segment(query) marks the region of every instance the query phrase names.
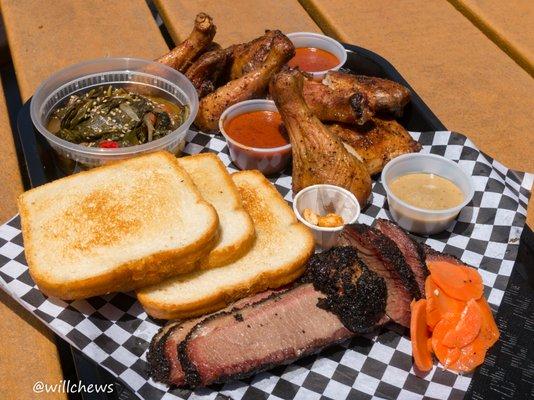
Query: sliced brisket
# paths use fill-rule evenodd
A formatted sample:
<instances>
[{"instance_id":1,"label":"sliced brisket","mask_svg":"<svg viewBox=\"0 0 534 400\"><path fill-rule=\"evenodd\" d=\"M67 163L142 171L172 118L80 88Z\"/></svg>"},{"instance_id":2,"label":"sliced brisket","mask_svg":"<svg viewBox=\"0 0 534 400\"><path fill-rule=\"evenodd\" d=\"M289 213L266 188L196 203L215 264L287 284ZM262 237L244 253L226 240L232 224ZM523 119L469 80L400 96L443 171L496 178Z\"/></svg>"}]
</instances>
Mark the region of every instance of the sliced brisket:
<instances>
[{"instance_id":1,"label":"sliced brisket","mask_svg":"<svg viewBox=\"0 0 534 400\"><path fill-rule=\"evenodd\" d=\"M340 236L338 244L353 246L357 249L360 257L367 266L385 280L387 288L387 297L386 314L394 321L406 327L410 325L410 304L413 298L419 298L421 294L413 273L400 251L393 241L379 231L366 225L358 224L346 225Z\"/></svg>"},{"instance_id":2,"label":"sliced brisket","mask_svg":"<svg viewBox=\"0 0 534 400\"><path fill-rule=\"evenodd\" d=\"M149 356L154 378L180 386L203 386L232 379L245 377L280 364L287 364L304 355L315 353L325 347L347 339L356 332L367 331L378 324L384 322L386 298L386 285L383 279L369 269L358 259L357 252L351 247L333 249L311 257L305 277L292 288L266 294L260 299L243 299L232 308L205 317L164 328L157 336L156 344L151 347ZM166 369L151 363L155 362L162 363L161 357L166 361Z\"/></svg>"},{"instance_id":3,"label":"sliced brisket","mask_svg":"<svg viewBox=\"0 0 534 400\"><path fill-rule=\"evenodd\" d=\"M383 219L377 219L375 226L376 228L395 243L403 255L406 262L411 269L417 282L421 297L425 297L425 281L429 273L425 263L425 257L423 248L420 244L410 237L410 235L396 224L391 221Z\"/></svg>"},{"instance_id":4,"label":"sliced brisket","mask_svg":"<svg viewBox=\"0 0 534 400\"><path fill-rule=\"evenodd\" d=\"M172 359L168 357L165 351L165 346L169 339L175 328L179 327L183 323L180 321L172 321L163 326L152 339L147 356L147 360L150 366L150 374L155 380L164 382L168 381L169 374L171 369Z\"/></svg>"},{"instance_id":5,"label":"sliced brisket","mask_svg":"<svg viewBox=\"0 0 534 400\"><path fill-rule=\"evenodd\" d=\"M177 386L181 386L185 384L185 375L180 362L178 354L178 347L185 338L192 328L206 318L206 315L183 321L171 321L159 330L152 340L147 357L150 367L150 374L155 380L173 384ZM222 311L239 310L245 306L262 300L271 295L274 291L267 291L239 300Z\"/></svg>"},{"instance_id":6,"label":"sliced brisket","mask_svg":"<svg viewBox=\"0 0 534 400\"><path fill-rule=\"evenodd\" d=\"M265 300L246 307L236 312L225 312L214 314L195 326L179 346L180 360L186 374L186 383L190 386L203 386L232 379L239 379L281 364L289 363L302 356L316 352L325 346L339 342L353 335L341 322L335 314L317 307L317 302L325 296L313 288L313 284L304 284L280 294L276 294Z\"/></svg>"}]
</instances>

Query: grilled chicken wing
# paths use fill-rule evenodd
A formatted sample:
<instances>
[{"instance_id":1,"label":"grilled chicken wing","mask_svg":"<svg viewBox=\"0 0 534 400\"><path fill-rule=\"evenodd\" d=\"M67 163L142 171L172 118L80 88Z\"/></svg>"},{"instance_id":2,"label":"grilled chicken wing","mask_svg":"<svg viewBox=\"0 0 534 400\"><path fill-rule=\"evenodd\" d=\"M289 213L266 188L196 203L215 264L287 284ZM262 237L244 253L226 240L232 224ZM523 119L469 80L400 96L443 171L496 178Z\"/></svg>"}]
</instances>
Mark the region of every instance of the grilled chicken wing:
<instances>
[{"instance_id":1,"label":"grilled chicken wing","mask_svg":"<svg viewBox=\"0 0 534 400\"><path fill-rule=\"evenodd\" d=\"M363 161L371 175L381 172L386 163L392 159L400 155L413 152L417 152L421 149L421 145L411 137L409 133L395 120L386 120L374 118L363 126L334 124L328 126L329 129L341 139L349 151Z\"/></svg>"},{"instance_id":2,"label":"grilled chicken wing","mask_svg":"<svg viewBox=\"0 0 534 400\"><path fill-rule=\"evenodd\" d=\"M328 86L320 82L315 81L311 79L305 79L303 86L303 95L306 102L311 111L322 121L331 121L354 124L367 120L372 116L372 112L367 108L360 109L362 113L358 114L351 104L350 99L354 93L349 90L340 90L334 91Z\"/></svg>"},{"instance_id":3,"label":"grilled chicken wing","mask_svg":"<svg viewBox=\"0 0 534 400\"><path fill-rule=\"evenodd\" d=\"M222 49L219 48L205 53L200 56L187 70L185 74L191 81L195 87L200 98L201 98L214 91L218 86L218 84L224 74L231 59L232 48Z\"/></svg>"},{"instance_id":4,"label":"grilled chicken wing","mask_svg":"<svg viewBox=\"0 0 534 400\"><path fill-rule=\"evenodd\" d=\"M225 109L238 102L254 98L261 97L265 92L271 78L277 72L293 57L295 49L290 40L286 36L282 35L276 37L264 63L258 68L248 73L237 79L232 80L212 93L202 98L199 105L199 110L195 122L198 128L205 132L213 132L217 130L219 118Z\"/></svg>"},{"instance_id":5,"label":"grilled chicken wing","mask_svg":"<svg viewBox=\"0 0 534 400\"><path fill-rule=\"evenodd\" d=\"M356 75L344 73L337 71L331 71L326 76L323 82L329 86L333 91L347 91L352 92L351 104L358 114L358 110L366 107L371 110L373 114L384 112L398 116L402 115L403 108L409 102L410 94L409 90L400 84L390 80L380 78L361 75Z\"/></svg>"},{"instance_id":6,"label":"grilled chicken wing","mask_svg":"<svg viewBox=\"0 0 534 400\"><path fill-rule=\"evenodd\" d=\"M343 187L352 192L363 207L366 203L371 191L371 177L364 164L357 158L348 152L339 138L329 131L311 111L305 102L302 93L304 76L297 70L288 70L276 74L270 84L270 92L282 117L285 126L289 134L292 147L293 165L292 178L293 192L295 193L308 186L316 184L331 184Z\"/></svg>"},{"instance_id":7,"label":"grilled chicken wing","mask_svg":"<svg viewBox=\"0 0 534 400\"><path fill-rule=\"evenodd\" d=\"M380 113L391 113L395 115L401 115L403 107L409 102L409 91L403 86L395 82L384 79L359 75L354 75L336 71L328 72L322 82L316 82L312 80L305 81L303 91L305 100L312 111L323 121L364 124L373 116Z\"/></svg>"},{"instance_id":8,"label":"grilled chicken wing","mask_svg":"<svg viewBox=\"0 0 534 400\"><path fill-rule=\"evenodd\" d=\"M212 18L208 15L204 13L199 13L196 17L194 27L189 37L173 49L168 53L156 60L156 61L169 66L181 72L185 72L195 58L203 52L211 44L216 31L216 27L213 23Z\"/></svg>"}]
</instances>

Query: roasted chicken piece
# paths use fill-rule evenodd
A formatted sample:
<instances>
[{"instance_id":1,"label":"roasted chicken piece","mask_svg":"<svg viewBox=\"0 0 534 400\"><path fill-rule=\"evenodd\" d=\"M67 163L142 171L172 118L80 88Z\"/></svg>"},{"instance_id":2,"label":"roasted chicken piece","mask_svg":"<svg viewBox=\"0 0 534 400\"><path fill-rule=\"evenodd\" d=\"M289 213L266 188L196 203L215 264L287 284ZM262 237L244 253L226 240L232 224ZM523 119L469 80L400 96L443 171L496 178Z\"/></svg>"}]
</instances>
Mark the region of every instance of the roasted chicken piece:
<instances>
[{"instance_id":1,"label":"roasted chicken piece","mask_svg":"<svg viewBox=\"0 0 534 400\"><path fill-rule=\"evenodd\" d=\"M282 36L285 37L281 31L277 30L266 30L265 34L249 42L233 46L232 51L232 61L229 78L231 80L236 79L250 72L259 68L265 61L277 37L279 41Z\"/></svg>"},{"instance_id":2,"label":"roasted chicken piece","mask_svg":"<svg viewBox=\"0 0 534 400\"><path fill-rule=\"evenodd\" d=\"M205 53L200 56L187 70L185 74L191 81L197 90L199 98L203 97L214 91L218 86L224 75L231 58L232 52L232 48L222 49L219 48Z\"/></svg>"},{"instance_id":3,"label":"roasted chicken piece","mask_svg":"<svg viewBox=\"0 0 534 400\"><path fill-rule=\"evenodd\" d=\"M420 151L421 145L411 137L409 133L395 120L386 120L373 117L370 121L363 125L351 125L333 124L328 126L331 132L335 133L343 142L349 151L363 161L371 175L381 172L386 163L397 156L408 153Z\"/></svg>"},{"instance_id":4,"label":"roasted chicken piece","mask_svg":"<svg viewBox=\"0 0 534 400\"><path fill-rule=\"evenodd\" d=\"M295 194L304 188L316 184L330 184L340 186L350 191L355 195L362 207L366 204L371 191L371 177L363 162L353 155L349 153L338 136L332 133L312 112L306 104L302 94L304 77L298 70L286 70L275 75L270 85L270 92L277 106L289 135L292 146L293 167L292 174L293 193Z\"/></svg>"},{"instance_id":5,"label":"roasted chicken piece","mask_svg":"<svg viewBox=\"0 0 534 400\"><path fill-rule=\"evenodd\" d=\"M203 97L212 92L219 86L226 83L231 80L237 79L248 73L261 67L264 63L269 53L276 38L280 39L283 35L279 30L274 31L268 30L265 34L249 42L230 46L225 49L217 48L212 51L208 51L199 57L189 68L185 75L190 79L197 90L199 97Z\"/></svg>"},{"instance_id":6,"label":"roasted chicken piece","mask_svg":"<svg viewBox=\"0 0 534 400\"><path fill-rule=\"evenodd\" d=\"M306 102L311 111L322 121L332 121L351 124L356 124L369 119L373 114L370 109L365 108L361 109L361 113L357 114L356 110L352 106L350 100L354 93L347 90L340 90L334 91L328 86L320 82L309 79L305 79L303 86L303 95Z\"/></svg>"},{"instance_id":7,"label":"roasted chicken piece","mask_svg":"<svg viewBox=\"0 0 534 400\"><path fill-rule=\"evenodd\" d=\"M211 43L216 32L216 27L213 23L212 18L208 15L204 13L199 13L196 17L193 30L192 31L188 38L169 52L158 59L156 61L169 66L181 72L185 72L191 64L202 52L206 50Z\"/></svg>"},{"instance_id":8,"label":"roasted chicken piece","mask_svg":"<svg viewBox=\"0 0 534 400\"><path fill-rule=\"evenodd\" d=\"M381 112L390 113L396 116L402 115L403 108L409 102L410 96L409 90L402 85L393 81L381 78L349 74L337 71L330 71L322 81L335 91L342 91L355 93L351 97L351 104L358 114L359 109L368 108L374 115Z\"/></svg>"},{"instance_id":9,"label":"roasted chicken piece","mask_svg":"<svg viewBox=\"0 0 534 400\"><path fill-rule=\"evenodd\" d=\"M197 127L204 132L213 132L217 130L218 126L218 120L225 109L238 102L263 96L273 75L277 72L293 57L295 50L291 41L284 35L277 35L273 41L273 43L264 63L258 68L248 73L237 79L232 80L212 93L206 96L200 100L199 109L195 122Z\"/></svg>"},{"instance_id":10,"label":"roasted chicken piece","mask_svg":"<svg viewBox=\"0 0 534 400\"><path fill-rule=\"evenodd\" d=\"M312 80L305 81L303 93L306 101L311 110L323 121L363 124L376 114L388 113L400 116L404 107L409 101L409 91L403 86L395 82L380 78L349 74L337 71L328 72L322 82L316 82Z\"/></svg>"}]
</instances>

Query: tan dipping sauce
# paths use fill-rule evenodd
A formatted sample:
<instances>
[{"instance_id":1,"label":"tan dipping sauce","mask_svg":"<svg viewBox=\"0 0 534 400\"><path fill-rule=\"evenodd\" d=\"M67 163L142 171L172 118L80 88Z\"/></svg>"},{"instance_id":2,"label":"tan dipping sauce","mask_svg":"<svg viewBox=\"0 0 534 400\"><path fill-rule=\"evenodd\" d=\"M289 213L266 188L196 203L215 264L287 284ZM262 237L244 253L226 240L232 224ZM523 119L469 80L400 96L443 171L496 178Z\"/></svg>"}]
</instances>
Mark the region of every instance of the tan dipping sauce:
<instances>
[{"instance_id":1,"label":"tan dipping sauce","mask_svg":"<svg viewBox=\"0 0 534 400\"><path fill-rule=\"evenodd\" d=\"M394 195L401 200L415 207L432 210L442 210L451 208L460 205L464 199L464 194L458 186L449 180L434 174L426 173L413 173L401 176L394 179L389 183L389 187Z\"/></svg>"}]
</instances>

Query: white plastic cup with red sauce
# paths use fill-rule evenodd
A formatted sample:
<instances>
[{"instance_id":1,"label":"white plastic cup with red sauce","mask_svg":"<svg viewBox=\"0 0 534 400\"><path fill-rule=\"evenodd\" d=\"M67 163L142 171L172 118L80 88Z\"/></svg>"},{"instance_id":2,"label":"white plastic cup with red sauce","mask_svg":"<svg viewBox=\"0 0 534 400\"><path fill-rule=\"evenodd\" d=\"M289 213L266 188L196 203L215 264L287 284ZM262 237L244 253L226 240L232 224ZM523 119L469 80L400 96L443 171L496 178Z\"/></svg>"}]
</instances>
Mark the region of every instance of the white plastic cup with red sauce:
<instances>
[{"instance_id":1,"label":"white plastic cup with red sauce","mask_svg":"<svg viewBox=\"0 0 534 400\"><path fill-rule=\"evenodd\" d=\"M339 61L337 65L332 68L326 70L311 72L306 70L314 79L319 81L323 79L327 72L332 71L337 71L344 65L347 60L347 54L346 50L340 42L330 37L321 34L310 32L293 32L286 35L289 38L296 48L301 48L305 47L321 49L330 53L336 57Z\"/></svg>"},{"instance_id":2,"label":"white plastic cup with red sauce","mask_svg":"<svg viewBox=\"0 0 534 400\"><path fill-rule=\"evenodd\" d=\"M219 120L219 130L226 140L228 145L231 159L236 166L242 170L250 170L255 169L261 172L265 175L271 175L283 171L287 166L291 158L291 143L282 146L270 148L254 147L248 146L240 143L228 135L225 129L227 122L239 115L257 111L278 111L273 100L257 99L240 102L226 109L221 116Z\"/></svg>"}]
</instances>

